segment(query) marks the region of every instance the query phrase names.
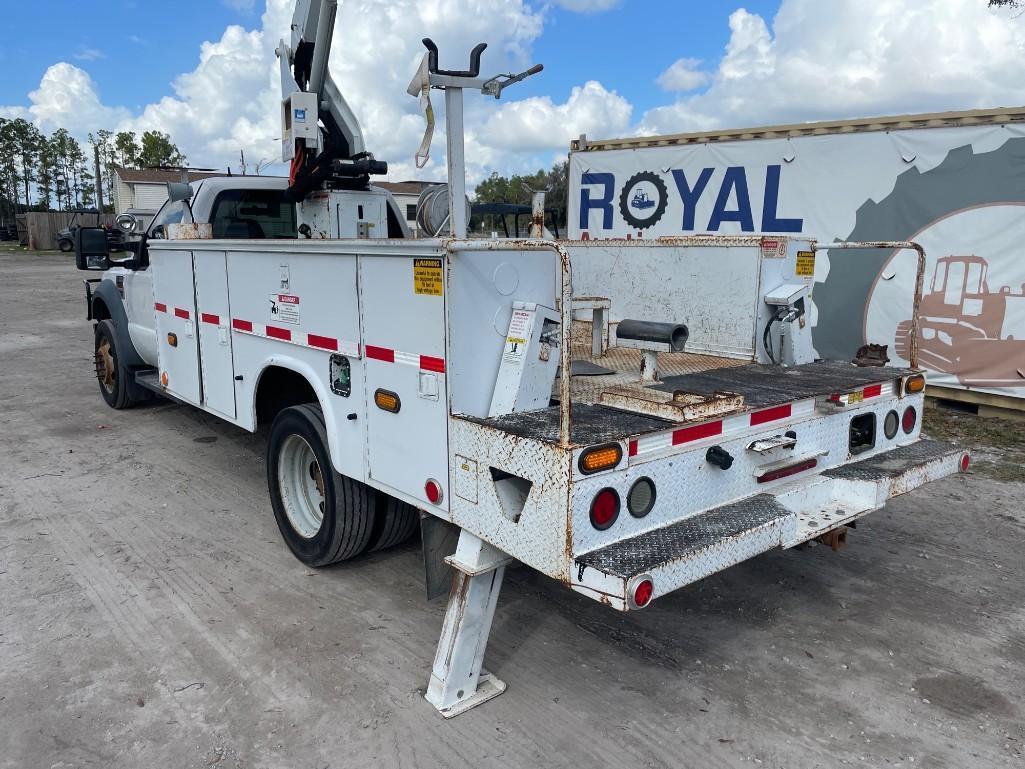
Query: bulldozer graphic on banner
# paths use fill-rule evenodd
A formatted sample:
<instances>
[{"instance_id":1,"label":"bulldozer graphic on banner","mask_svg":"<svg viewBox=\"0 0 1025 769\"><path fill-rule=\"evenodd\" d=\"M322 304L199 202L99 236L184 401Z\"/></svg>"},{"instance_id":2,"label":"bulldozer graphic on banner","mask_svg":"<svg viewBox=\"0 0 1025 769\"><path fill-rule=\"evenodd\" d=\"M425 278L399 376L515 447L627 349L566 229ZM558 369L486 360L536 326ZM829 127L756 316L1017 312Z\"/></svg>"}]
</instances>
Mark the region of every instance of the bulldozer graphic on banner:
<instances>
[{"instance_id":1,"label":"bulldozer graphic on banner","mask_svg":"<svg viewBox=\"0 0 1025 769\"><path fill-rule=\"evenodd\" d=\"M1009 285L991 293L987 281L988 261L977 255L949 255L939 259L925 288L920 308L919 351L921 363L930 369L956 376L961 384L982 387L1020 385L1025 378L1025 284L1014 291ZM912 320L906 319L896 327L895 350L904 360L910 356Z\"/></svg>"}]
</instances>

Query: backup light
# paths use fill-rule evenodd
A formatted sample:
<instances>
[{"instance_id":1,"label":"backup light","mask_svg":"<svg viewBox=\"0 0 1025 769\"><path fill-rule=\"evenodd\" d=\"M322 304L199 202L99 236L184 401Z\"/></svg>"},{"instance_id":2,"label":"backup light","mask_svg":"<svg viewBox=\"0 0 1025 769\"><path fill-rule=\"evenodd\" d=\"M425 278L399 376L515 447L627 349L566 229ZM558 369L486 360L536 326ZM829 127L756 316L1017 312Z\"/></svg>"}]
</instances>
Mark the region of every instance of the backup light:
<instances>
[{"instance_id":1,"label":"backup light","mask_svg":"<svg viewBox=\"0 0 1025 769\"><path fill-rule=\"evenodd\" d=\"M630 514L636 518L641 518L647 515L654 506L656 499L655 483L649 478L643 476L632 485L627 495L627 507Z\"/></svg>"},{"instance_id":2,"label":"backup light","mask_svg":"<svg viewBox=\"0 0 1025 769\"><path fill-rule=\"evenodd\" d=\"M578 467L581 473L587 475L616 467L622 459L622 446L616 442L588 448L581 453L578 463Z\"/></svg>"},{"instance_id":3,"label":"backup light","mask_svg":"<svg viewBox=\"0 0 1025 769\"><path fill-rule=\"evenodd\" d=\"M887 414L884 420L884 433L887 439L892 439L896 436L900 423L900 418L898 414L895 410L891 410Z\"/></svg>"}]
</instances>

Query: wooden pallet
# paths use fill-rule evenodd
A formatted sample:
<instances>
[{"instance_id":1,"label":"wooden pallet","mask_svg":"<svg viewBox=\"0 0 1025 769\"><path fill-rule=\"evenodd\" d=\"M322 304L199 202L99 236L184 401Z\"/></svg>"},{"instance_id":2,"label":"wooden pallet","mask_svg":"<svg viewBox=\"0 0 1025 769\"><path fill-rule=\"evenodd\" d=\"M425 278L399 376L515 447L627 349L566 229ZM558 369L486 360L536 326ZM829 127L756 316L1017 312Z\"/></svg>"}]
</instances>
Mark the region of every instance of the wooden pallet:
<instances>
[{"instance_id":1,"label":"wooden pallet","mask_svg":"<svg viewBox=\"0 0 1025 769\"><path fill-rule=\"evenodd\" d=\"M947 402L965 408L982 417L990 417L1025 422L1025 399L1003 395L928 384L926 391L927 402L934 404Z\"/></svg>"}]
</instances>

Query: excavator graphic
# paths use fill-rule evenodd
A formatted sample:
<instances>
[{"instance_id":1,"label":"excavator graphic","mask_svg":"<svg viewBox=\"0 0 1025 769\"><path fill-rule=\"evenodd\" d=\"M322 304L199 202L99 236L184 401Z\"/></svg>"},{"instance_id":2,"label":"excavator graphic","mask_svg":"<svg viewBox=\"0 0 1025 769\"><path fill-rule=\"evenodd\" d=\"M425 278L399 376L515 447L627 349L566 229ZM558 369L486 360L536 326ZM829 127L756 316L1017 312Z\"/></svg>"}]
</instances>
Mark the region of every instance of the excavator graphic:
<instances>
[{"instance_id":1,"label":"excavator graphic","mask_svg":"<svg viewBox=\"0 0 1025 769\"><path fill-rule=\"evenodd\" d=\"M1025 284L1016 292L1006 285L997 292L990 292L987 282L988 263L982 256L951 256L939 258L920 305L919 358L922 365L935 371L955 375L962 385L1000 387L1025 385ZM906 361L910 356L911 319L897 325L894 350Z\"/></svg>"}]
</instances>

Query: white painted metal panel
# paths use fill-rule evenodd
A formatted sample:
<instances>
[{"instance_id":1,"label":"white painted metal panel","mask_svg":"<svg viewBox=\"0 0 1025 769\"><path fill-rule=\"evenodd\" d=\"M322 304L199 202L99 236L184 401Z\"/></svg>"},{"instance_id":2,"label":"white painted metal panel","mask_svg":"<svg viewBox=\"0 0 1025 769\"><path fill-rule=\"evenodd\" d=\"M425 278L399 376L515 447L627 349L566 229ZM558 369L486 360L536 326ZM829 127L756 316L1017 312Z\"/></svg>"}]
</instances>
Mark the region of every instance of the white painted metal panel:
<instances>
[{"instance_id":1,"label":"white painted metal panel","mask_svg":"<svg viewBox=\"0 0 1025 769\"><path fill-rule=\"evenodd\" d=\"M573 296L600 296L611 300L610 317L613 323L626 319L686 324L691 332L686 350L731 357L753 358L755 351L755 329L759 298L758 294L760 253L757 245L738 247L681 247L654 243L592 242L566 244L573 260Z\"/></svg>"},{"instance_id":2,"label":"white painted metal panel","mask_svg":"<svg viewBox=\"0 0 1025 769\"><path fill-rule=\"evenodd\" d=\"M236 417L235 389L230 326L230 310L228 290L226 254L222 251L194 251L193 255L197 305L197 322L202 380L203 402L213 411L232 419Z\"/></svg>"},{"instance_id":3,"label":"white painted metal panel","mask_svg":"<svg viewBox=\"0 0 1025 769\"><path fill-rule=\"evenodd\" d=\"M448 308L450 325L449 370L452 412L476 416L488 416L506 342L514 302L518 301L556 308L557 256L553 251L525 251L518 252L485 251L459 252L450 255Z\"/></svg>"},{"instance_id":4,"label":"white painted metal panel","mask_svg":"<svg viewBox=\"0 0 1025 769\"><path fill-rule=\"evenodd\" d=\"M192 252L181 250L163 250L151 247L150 256L153 273L158 349L158 368L161 378L166 373L168 391L179 399L197 405L201 405L201 394L193 271Z\"/></svg>"},{"instance_id":5,"label":"white painted metal panel","mask_svg":"<svg viewBox=\"0 0 1025 769\"><path fill-rule=\"evenodd\" d=\"M319 251L302 253L293 246L255 249L227 245L228 288L231 299L232 337L235 369L244 379L235 383L240 425L251 429L256 428L252 408L260 374L271 364L292 370L304 376L317 391L326 422L333 463L339 473L360 480L365 480L364 402L356 257L352 253ZM352 384L348 398L332 392L329 381L330 355L345 355L350 361Z\"/></svg>"},{"instance_id":6,"label":"white painted metal panel","mask_svg":"<svg viewBox=\"0 0 1025 769\"><path fill-rule=\"evenodd\" d=\"M414 257L374 256L360 257L367 408L369 478L384 486L399 490L419 500L424 507L433 507L426 498L424 483L432 478L441 485L445 497L440 507L447 510L449 493L447 420L448 414L445 351L445 296L434 293L416 293L414 282ZM374 392L379 388L397 394L402 404L398 414L385 411L374 404ZM440 280L444 272L444 259L436 261Z\"/></svg>"}]
</instances>

